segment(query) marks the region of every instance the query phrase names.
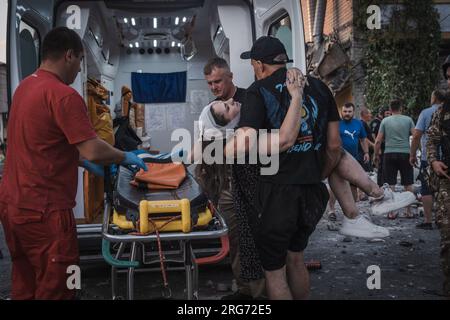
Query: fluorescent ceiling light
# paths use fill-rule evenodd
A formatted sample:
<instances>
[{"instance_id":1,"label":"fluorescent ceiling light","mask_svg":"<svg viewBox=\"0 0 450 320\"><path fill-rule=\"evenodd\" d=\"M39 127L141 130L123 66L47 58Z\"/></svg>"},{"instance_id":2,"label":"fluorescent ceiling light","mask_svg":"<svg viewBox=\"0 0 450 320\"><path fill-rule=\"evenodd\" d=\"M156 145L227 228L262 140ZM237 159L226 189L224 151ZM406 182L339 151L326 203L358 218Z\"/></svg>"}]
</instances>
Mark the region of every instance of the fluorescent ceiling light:
<instances>
[{"instance_id":1,"label":"fluorescent ceiling light","mask_svg":"<svg viewBox=\"0 0 450 320\"><path fill-rule=\"evenodd\" d=\"M131 42L129 45L130 48L133 48L133 44Z\"/></svg>"},{"instance_id":2,"label":"fluorescent ceiling light","mask_svg":"<svg viewBox=\"0 0 450 320\"><path fill-rule=\"evenodd\" d=\"M139 43L137 41L135 44L136 48L139 48Z\"/></svg>"},{"instance_id":3,"label":"fluorescent ceiling light","mask_svg":"<svg viewBox=\"0 0 450 320\"><path fill-rule=\"evenodd\" d=\"M181 47L181 43L177 43L179 44L176 46Z\"/></svg>"},{"instance_id":4,"label":"fluorescent ceiling light","mask_svg":"<svg viewBox=\"0 0 450 320\"><path fill-rule=\"evenodd\" d=\"M156 30L157 26L157 18L153 18L153 26Z\"/></svg>"},{"instance_id":5,"label":"fluorescent ceiling light","mask_svg":"<svg viewBox=\"0 0 450 320\"><path fill-rule=\"evenodd\" d=\"M187 20L187 18L185 17L183 17L183 20L182 20L184 24Z\"/></svg>"},{"instance_id":6,"label":"fluorescent ceiling light","mask_svg":"<svg viewBox=\"0 0 450 320\"><path fill-rule=\"evenodd\" d=\"M124 23L128 23L128 19L126 18L123 19Z\"/></svg>"},{"instance_id":7,"label":"fluorescent ceiling light","mask_svg":"<svg viewBox=\"0 0 450 320\"><path fill-rule=\"evenodd\" d=\"M135 18L133 17L132 16L131 21L132 25L135 26L136 24Z\"/></svg>"},{"instance_id":8,"label":"fluorescent ceiling light","mask_svg":"<svg viewBox=\"0 0 450 320\"><path fill-rule=\"evenodd\" d=\"M178 25L179 23L179 17L176 17L175 20L175 25Z\"/></svg>"},{"instance_id":9,"label":"fluorescent ceiling light","mask_svg":"<svg viewBox=\"0 0 450 320\"><path fill-rule=\"evenodd\" d=\"M175 47L175 41L172 41L171 46L174 47Z\"/></svg>"},{"instance_id":10,"label":"fluorescent ceiling light","mask_svg":"<svg viewBox=\"0 0 450 320\"><path fill-rule=\"evenodd\" d=\"M153 43L154 47L157 47L157 40L154 40Z\"/></svg>"}]
</instances>

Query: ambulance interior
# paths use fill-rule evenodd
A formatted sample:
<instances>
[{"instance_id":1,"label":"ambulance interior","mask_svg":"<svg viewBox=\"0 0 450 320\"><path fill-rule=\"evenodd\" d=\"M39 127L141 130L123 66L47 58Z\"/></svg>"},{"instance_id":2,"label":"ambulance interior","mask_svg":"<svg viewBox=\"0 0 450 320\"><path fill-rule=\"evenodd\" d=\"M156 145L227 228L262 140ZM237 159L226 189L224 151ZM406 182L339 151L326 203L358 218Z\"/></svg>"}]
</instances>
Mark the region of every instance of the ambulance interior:
<instances>
[{"instance_id":1,"label":"ambulance interior","mask_svg":"<svg viewBox=\"0 0 450 320\"><path fill-rule=\"evenodd\" d=\"M114 108L121 98L121 89L124 85L132 89L131 73L160 73L187 72L185 101L176 103L165 102L157 103L145 103L146 132L151 139L151 146L162 152L169 152L176 143L170 140L172 131L177 128L186 128L193 133L193 126L203 106L213 99L204 80L203 67L211 57L218 56L225 58L232 65L235 76L235 81L238 86L246 87L253 81L252 72L248 61L240 61L238 52L248 49L252 41L251 21L247 4L243 1L237 6L223 13L222 19L219 18L219 7L215 1L195 0L197 1L166 2L160 3L152 1L131 3L127 1L103 1L63 2L58 8L57 25L66 25L72 23L71 16L74 12L71 6L75 4L81 9L81 29L74 29L81 34L85 47L85 65L79 79L78 87L89 78L97 79L110 93L107 103L114 118ZM231 44L227 33L239 33L233 39ZM230 48L235 50L231 55Z\"/></svg>"},{"instance_id":2,"label":"ambulance interior","mask_svg":"<svg viewBox=\"0 0 450 320\"><path fill-rule=\"evenodd\" d=\"M304 70L305 59L303 27L299 0L188 0L174 1L170 0L124 1L45 1L37 3L26 0L11 0L11 6L17 8L16 19L17 40L12 37L9 51L13 61L17 55L17 66L11 62L11 89L15 88L20 80L33 72L39 63L39 43L42 39L41 34L45 34L54 26L68 26L78 32L83 41L85 58L82 65L82 69L73 86L85 99L89 107L92 90L88 90L88 82L94 83L101 87L98 104L108 108L112 118L116 117L114 110L121 101L122 86L126 86L134 91L132 83L132 74L157 74L185 73L185 95L182 101L152 103L136 101L144 106L144 127L142 133L143 140L151 150L163 153L171 151L180 141L171 139L174 129L184 128L190 132L192 141L194 137L194 123L198 118L204 106L214 99L204 78L203 67L210 58L218 56L227 60L233 73L235 85L246 88L256 79L249 61L240 59L240 54L249 49L256 38L262 35L272 35L278 37L285 45L289 56L294 59L294 65ZM101 182L80 168L77 201L74 211L78 224L79 238L100 237L100 232L104 190Z\"/></svg>"}]
</instances>

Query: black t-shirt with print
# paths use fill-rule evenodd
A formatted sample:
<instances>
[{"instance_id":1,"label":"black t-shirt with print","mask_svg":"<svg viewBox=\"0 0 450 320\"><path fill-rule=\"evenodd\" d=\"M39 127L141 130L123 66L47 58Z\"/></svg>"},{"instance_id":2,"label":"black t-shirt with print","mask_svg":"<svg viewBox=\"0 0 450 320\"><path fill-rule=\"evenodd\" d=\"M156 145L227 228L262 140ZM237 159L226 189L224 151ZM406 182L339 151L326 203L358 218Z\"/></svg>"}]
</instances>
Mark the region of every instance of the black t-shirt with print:
<instances>
[{"instance_id":1,"label":"black t-shirt with print","mask_svg":"<svg viewBox=\"0 0 450 320\"><path fill-rule=\"evenodd\" d=\"M367 123L365 121L361 120L361 121L366 132L367 138L370 142L374 143L375 142L373 137L371 129Z\"/></svg>"},{"instance_id":2,"label":"black t-shirt with print","mask_svg":"<svg viewBox=\"0 0 450 320\"><path fill-rule=\"evenodd\" d=\"M374 143L375 142L373 138L371 129L367 123L365 121L361 120L361 121L366 132L367 138L370 142ZM363 149L361 143L359 143L358 146L358 155L359 159L357 160L362 160L364 155ZM372 154L373 152L372 148L369 145L369 154Z\"/></svg>"},{"instance_id":3,"label":"black t-shirt with print","mask_svg":"<svg viewBox=\"0 0 450 320\"><path fill-rule=\"evenodd\" d=\"M381 120L379 118L375 118L370 122L371 134L372 132L375 136L375 138L378 134L379 129L381 124Z\"/></svg>"},{"instance_id":4,"label":"black t-shirt with print","mask_svg":"<svg viewBox=\"0 0 450 320\"><path fill-rule=\"evenodd\" d=\"M281 184L315 184L321 182L321 173L323 165L323 153L326 143L328 122L341 120L332 94L326 85L318 79L308 76L309 86L305 86L302 108L302 121L297 141L291 148L280 154L279 170L277 174L270 176L261 176L261 180ZM279 129L287 113L291 98L285 84L287 68L281 68L267 78L254 82L247 90L246 100L241 109L241 115L239 127L250 127L257 130L262 129Z\"/></svg>"},{"instance_id":5,"label":"black t-shirt with print","mask_svg":"<svg viewBox=\"0 0 450 320\"><path fill-rule=\"evenodd\" d=\"M381 121L378 117L374 119L370 122L370 129L371 129L373 134L375 135L375 140L377 136L381 125ZM385 149L385 145L384 140L381 144L381 151L383 152Z\"/></svg>"}]
</instances>

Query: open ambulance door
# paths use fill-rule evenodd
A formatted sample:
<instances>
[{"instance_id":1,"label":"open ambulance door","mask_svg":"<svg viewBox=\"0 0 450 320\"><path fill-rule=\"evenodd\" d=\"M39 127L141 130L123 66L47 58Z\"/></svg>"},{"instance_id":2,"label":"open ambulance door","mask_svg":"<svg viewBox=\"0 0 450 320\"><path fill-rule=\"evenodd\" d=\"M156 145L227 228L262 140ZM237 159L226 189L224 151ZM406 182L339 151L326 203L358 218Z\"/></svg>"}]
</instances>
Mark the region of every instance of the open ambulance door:
<instances>
[{"instance_id":1,"label":"open ambulance door","mask_svg":"<svg viewBox=\"0 0 450 320\"><path fill-rule=\"evenodd\" d=\"M234 83L239 87L246 88L255 80L253 70L248 60L239 59L241 53L249 50L256 39L265 35L270 35L279 38L285 46L289 57L294 60L293 65L305 72L306 68L305 45L300 0L281 0L277 1L269 0L217 0L217 16L210 15L211 38L217 55L228 60L234 75Z\"/></svg>"},{"instance_id":2,"label":"open ambulance door","mask_svg":"<svg viewBox=\"0 0 450 320\"><path fill-rule=\"evenodd\" d=\"M298 67L304 74L306 71L306 62L305 45L303 23L300 0L282 0L278 1L268 0L253 0L254 17L256 38L269 35L279 38L286 48L289 57L294 60L293 66Z\"/></svg>"},{"instance_id":3,"label":"open ambulance door","mask_svg":"<svg viewBox=\"0 0 450 320\"><path fill-rule=\"evenodd\" d=\"M48 31L52 28L53 22L53 12L54 0L41 0L37 1L25 0L9 0L8 5L7 50L8 72L8 104L11 105L11 98L20 81L35 71L38 67L41 61L40 52L42 41Z\"/></svg>"},{"instance_id":4,"label":"open ambulance door","mask_svg":"<svg viewBox=\"0 0 450 320\"><path fill-rule=\"evenodd\" d=\"M21 80L33 73L39 66L41 62L41 48L42 42L46 34L53 28L54 22L54 14L55 0L8 0L7 42L6 45L7 49L8 83L8 105L11 106L12 97ZM82 184L79 183L77 196L76 200L78 205L74 210L76 216L83 216L83 195ZM79 75L73 86L82 95L82 82ZM79 169L79 179L82 183L82 169Z\"/></svg>"}]
</instances>

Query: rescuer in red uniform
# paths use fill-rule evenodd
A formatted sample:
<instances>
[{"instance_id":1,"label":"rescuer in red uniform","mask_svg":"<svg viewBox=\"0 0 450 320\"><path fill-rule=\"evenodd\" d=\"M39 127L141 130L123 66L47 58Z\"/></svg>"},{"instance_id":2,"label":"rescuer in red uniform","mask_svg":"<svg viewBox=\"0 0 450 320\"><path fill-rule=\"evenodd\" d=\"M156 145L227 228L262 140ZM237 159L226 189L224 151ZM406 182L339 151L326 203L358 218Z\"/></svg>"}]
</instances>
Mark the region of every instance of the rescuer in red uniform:
<instances>
[{"instance_id":1,"label":"rescuer in red uniform","mask_svg":"<svg viewBox=\"0 0 450 320\"><path fill-rule=\"evenodd\" d=\"M0 190L0 216L12 260L12 299L74 299L75 292L67 288L67 268L71 265L77 265L79 260L76 225L72 210L74 206L77 188L78 165L100 175L104 164L117 163L145 168L145 164L134 154L121 152L98 138L89 120L85 103L81 96L69 85L73 83L79 71L83 55L82 41L76 32L64 27L59 27L49 32L43 41L42 50L42 63L39 69L20 83L13 97L8 124L8 146L5 165Z\"/></svg>"}]
</instances>

